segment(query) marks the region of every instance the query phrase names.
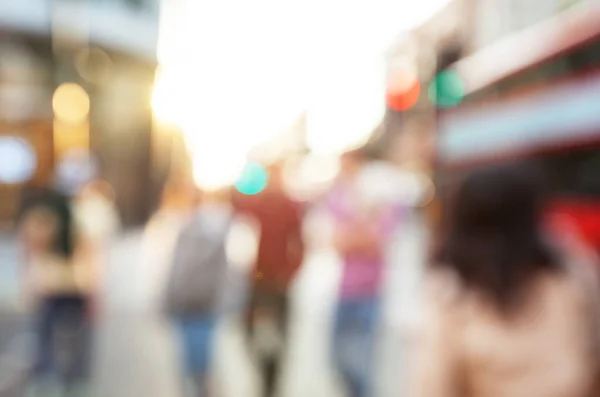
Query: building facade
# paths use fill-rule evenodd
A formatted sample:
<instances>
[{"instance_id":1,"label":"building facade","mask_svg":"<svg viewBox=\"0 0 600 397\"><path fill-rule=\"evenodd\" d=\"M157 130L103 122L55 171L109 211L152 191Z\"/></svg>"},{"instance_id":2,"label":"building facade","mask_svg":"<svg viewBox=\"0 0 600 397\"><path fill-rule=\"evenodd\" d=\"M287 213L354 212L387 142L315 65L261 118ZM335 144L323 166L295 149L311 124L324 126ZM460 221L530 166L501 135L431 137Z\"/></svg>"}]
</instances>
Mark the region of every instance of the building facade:
<instances>
[{"instance_id":1,"label":"building facade","mask_svg":"<svg viewBox=\"0 0 600 397\"><path fill-rule=\"evenodd\" d=\"M140 223L146 218L150 207L152 193L151 164L152 113L150 103L154 80L159 13L159 0L5 0L0 3L0 138L16 137L28 143L35 154L35 173L21 181L0 184L1 201L0 220L10 221L14 216L19 194L27 186L51 186L55 181L55 172L63 157L74 151L87 152L97 165L99 175L113 186L125 225ZM57 89L64 85L63 95L59 95Z\"/></svg>"},{"instance_id":2,"label":"building facade","mask_svg":"<svg viewBox=\"0 0 600 397\"><path fill-rule=\"evenodd\" d=\"M436 106L430 97L430 85L443 63L448 63L448 56L457 57L456 53L469 52L472 45L470 38L473 27L474 0L455 0L449 3L421 26L400 36L388 51L387 58L388 74L392 75L398 67L405 68L415 75L420 87L418 100L410 108L400 111L388 108L386 118L386 134L393 136L397 146L396 153L396 162L427 173L431 166L436 114Z\"/></svg>"}]
</instances>

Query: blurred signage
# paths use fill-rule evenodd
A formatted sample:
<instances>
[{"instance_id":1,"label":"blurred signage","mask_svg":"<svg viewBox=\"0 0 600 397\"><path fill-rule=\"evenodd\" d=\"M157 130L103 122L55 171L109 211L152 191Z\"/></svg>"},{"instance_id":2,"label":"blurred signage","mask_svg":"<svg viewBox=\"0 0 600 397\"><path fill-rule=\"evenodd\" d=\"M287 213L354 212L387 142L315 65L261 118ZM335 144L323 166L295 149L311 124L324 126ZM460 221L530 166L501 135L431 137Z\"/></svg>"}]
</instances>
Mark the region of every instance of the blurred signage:
<instances>
[{"instance_id":1,"label":"blurred signage","mask_svg":"<svg viewBox=\"0 0 600 397\"><path fill-rule=\"evenodd\" d=\"M568 83L561 84L525 98L515 99L493 106L470 109L466 108L443 116L440 123L439 157L445 163L474 160L512 152L600 138L600 73L591 77Z\"/></svg>"}]
</instances>

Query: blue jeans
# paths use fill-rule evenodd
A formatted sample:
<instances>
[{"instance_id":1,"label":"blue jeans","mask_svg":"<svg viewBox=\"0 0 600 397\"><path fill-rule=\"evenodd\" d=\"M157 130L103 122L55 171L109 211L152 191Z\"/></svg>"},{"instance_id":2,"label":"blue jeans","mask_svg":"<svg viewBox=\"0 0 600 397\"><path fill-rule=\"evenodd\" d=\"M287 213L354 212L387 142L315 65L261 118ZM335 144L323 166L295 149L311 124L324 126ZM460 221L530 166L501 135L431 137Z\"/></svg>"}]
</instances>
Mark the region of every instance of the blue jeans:
<instances>
[{"instance_id":1,"label":"blue jeans","mask_svg":"<svg viewBox=\"0 0 600 397\"><path fill-rule=\"evenodd\" d=\"M180 337L182 354L184 361L185 369L188 375L197 380L206 377L209 369L212 350L212 345L216 321L215 316L207 315L205 316L179 318L176 322Z\"/></svg>"},{"instance_id":2,"label":"blue jeans","mask_svg":"<svg viewBox=\"0 0 600 397\"><path fill-rule=\"evenodd\" d=\"M374 363L374 353L379 314L379 298L364 298L355 300L341 301L338 305L335 318L333 341L333 350L334 363L351 397L372 397L372 370Z\"/></svg>"},{"instance_id":3,"label":"blue jeans","mask_svg":"<svg viewBox=\"0 0 600 397\"><path fill-rule=\"evenodd\" d=\"M80 295L66 295L46 298L42 303L37 316L37 351L34 369L34 376L40 378L57 377L68 386L74 383L87 381L89 377L90 361L91 326L88 316L88 298ZM58 360L61 352L64 360Z\"/></svg>"}]
</instances>

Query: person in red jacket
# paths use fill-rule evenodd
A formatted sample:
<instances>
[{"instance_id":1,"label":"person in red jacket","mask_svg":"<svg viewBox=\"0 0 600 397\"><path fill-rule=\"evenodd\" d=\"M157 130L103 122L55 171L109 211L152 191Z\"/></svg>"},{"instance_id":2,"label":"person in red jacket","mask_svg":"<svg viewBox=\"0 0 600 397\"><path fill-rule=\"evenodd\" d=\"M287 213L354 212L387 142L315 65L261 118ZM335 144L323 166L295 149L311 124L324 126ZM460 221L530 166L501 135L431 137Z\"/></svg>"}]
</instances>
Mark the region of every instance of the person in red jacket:
<instances>
[{"instance_id":1,"label":"person in red jacket","mask_svg":"<svg viewBox=\"0 0 600 397\"><path fill-rule=\"evenodd\" d=\"M246 330L251 354L257 358L264 385L264 396L274 396L282 354L286 339L289 308L288 289L303 261L304 247L302 236L302 206L287 196L284 190L280 165L275 165L269 171L269 180L265 190L255 195L236 194L234 201L237 211L254 219L260 230L259 246L250 284L250 295L249 302L245 315Z\"/></svg>"}]
</instances>

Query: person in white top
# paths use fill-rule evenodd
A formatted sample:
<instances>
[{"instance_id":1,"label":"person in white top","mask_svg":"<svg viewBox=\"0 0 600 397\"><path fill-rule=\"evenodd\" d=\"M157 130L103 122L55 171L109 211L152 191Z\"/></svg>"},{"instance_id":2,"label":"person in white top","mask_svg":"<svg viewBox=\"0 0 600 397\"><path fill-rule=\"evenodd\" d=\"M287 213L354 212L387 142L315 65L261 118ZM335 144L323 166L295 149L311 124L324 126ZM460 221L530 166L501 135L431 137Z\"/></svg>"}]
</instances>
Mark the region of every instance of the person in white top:
<instances>
[{"instance_id":1,"label":"person in white top","mask_svg":"<svg viewBox=\"0 0 600 397\"><path fill-rule=\"evenodd\" d=\"M69 389L86 387L89 378L91 323L89 319L90 299L93 289L90 269L87 263L76 261L77 235L73 228L73 220L70 204L67 198L53 191L40 191L26 202L19 223L19 239L25 255L24 290L36 319L36 329L37 346L32 377L36 386L42 385L40 392L44 395L50 392L45 387L57 380Z\"/></svg>"}]
</instances>

